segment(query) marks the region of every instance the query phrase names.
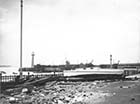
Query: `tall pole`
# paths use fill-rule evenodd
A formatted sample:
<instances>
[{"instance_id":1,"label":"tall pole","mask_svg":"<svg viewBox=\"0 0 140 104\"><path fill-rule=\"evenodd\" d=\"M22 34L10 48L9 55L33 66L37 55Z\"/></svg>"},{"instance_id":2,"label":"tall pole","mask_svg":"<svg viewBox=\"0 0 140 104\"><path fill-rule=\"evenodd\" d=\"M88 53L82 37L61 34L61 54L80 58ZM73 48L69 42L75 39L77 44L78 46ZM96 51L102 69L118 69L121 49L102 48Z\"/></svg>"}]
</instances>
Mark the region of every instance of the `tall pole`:
<instances>
[{"instance_id":1,"label":"tall pole","mask_svg":"<svg viewBox=\"0 0 140 104\"><path fill-rule=\"evenodd\" d=\"M20 75L22 75L22 41L23 27L23 0L20 0Z\"/></svg>"}]
</instances>

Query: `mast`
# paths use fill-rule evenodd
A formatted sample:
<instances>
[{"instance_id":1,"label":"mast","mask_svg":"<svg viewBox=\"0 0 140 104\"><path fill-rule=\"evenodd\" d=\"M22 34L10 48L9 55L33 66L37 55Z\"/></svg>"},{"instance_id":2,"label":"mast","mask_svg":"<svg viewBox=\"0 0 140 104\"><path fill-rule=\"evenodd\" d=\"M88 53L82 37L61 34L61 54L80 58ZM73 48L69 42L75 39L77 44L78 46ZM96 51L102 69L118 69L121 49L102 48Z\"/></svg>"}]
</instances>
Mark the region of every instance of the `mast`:
<instances>
[{"instance_id":1,"label":"mast","mask_svg":"<svg viewBox=\"0 0 140 104\"><path fill-rule=\"evenodd\" d=\"M22 42L23 28L23 0L20 0L20 75L22 75L22 48L23 42Z\"/></svg>"}]
</instances>

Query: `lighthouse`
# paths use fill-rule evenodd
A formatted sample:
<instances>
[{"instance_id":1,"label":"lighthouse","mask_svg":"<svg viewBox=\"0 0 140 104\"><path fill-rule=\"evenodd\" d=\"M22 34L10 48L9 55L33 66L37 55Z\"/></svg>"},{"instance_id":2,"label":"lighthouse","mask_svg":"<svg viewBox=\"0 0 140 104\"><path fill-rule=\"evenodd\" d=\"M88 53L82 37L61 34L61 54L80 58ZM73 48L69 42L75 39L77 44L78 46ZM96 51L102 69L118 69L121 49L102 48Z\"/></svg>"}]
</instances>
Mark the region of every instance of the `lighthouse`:
<instances>
[{"instance_id":1,"label":"lighthouse","mask_svg":"<svg viewBox=\"0 0 140 104\"><path fill-rule=\"evenodd\" d=\"M112 68L112 55L110 55L110 68Z\"/></svg>"},{"instance_id":2,"label":"lighthouse","mask_svg":"<svg viewBox=\"0 0 140 104\"><path fill-rule=\"evenodd\" d=\"M35 55L33 51L31 55L32 56L31 65L32 69L34 66L34 57Z\"/></svg>"}]
</instances>

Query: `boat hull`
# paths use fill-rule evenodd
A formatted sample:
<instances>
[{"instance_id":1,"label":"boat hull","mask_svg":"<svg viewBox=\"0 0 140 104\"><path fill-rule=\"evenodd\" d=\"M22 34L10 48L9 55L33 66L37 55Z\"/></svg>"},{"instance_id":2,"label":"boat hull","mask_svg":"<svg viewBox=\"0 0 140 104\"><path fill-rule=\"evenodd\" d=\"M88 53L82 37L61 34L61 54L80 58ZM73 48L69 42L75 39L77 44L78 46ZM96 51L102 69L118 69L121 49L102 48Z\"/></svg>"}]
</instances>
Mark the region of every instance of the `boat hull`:
<instances>
[{"instance_id":1,"label":"boat hull","mask_svg":"<svg viewBox=\"0 0 140 104\"><path fill-rule=\"evenodd\" d=\"M110 69L91 69L93 70L89 69L84 69L86 70L68 70L64 71L64 77L68 80L103 80L112 79L110 80L115 79L120 79L124 78L124 76L123 72L124 74L123 70L115 69L116 70Z\"/></svg>"}]
</instances>

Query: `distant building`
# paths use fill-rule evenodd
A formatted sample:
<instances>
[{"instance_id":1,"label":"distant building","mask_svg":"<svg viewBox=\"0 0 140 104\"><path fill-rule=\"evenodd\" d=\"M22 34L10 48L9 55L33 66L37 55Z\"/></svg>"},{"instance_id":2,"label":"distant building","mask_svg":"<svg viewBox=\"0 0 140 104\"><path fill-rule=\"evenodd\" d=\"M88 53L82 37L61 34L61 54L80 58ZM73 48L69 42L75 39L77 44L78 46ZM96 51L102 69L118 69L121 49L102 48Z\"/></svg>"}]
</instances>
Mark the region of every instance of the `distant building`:
<instances>
[{"instance_id":1,"label":"distant building","mask_svg":"<svg viewBox=\"0 0 140 104\"><path fill-rule=\"evenodd\" d=\"M124 64L120 64L119 63L118 68L133 68L140 69L140 63L125 63Z\"/></svg>"},{"instance_id":2,"label":"distant building","mask_svg":"<svg viewBox=\"0 0 140 104\"><path fill-rule=\"evenodd\" d=\"M119 69L129 68L133 69L131 68L136 69L140 69L140 63L123 63L121 64L112 64L112 68L118 69L117 68ZM102 64L98 66L101 68L110 68L110 64Z\"/></svg>"}]
</instances>

